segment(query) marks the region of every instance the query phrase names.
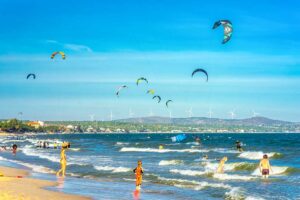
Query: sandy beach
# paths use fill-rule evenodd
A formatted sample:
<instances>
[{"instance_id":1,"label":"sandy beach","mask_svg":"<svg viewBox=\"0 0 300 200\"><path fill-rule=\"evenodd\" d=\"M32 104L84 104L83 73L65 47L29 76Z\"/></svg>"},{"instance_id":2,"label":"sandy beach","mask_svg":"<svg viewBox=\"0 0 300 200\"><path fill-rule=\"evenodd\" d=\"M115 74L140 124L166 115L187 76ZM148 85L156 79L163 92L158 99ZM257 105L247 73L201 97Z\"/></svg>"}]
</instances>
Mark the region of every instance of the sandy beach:
<instances>
[{"instance_id":1,"label":"sandy beach","mask_svg":"<svg viewBox=\"0 0 300 200\"><path fill-rule=\"evenodd\" d=\"M27 200L41 200L39 199L48 200L58 199L65 200L86 200L91 198L79 196L71 195L53 191L49 191L43 188L57 185L57 183L49 181L43 180L28 178L29 172L27 171L13 168L5 167L0 166L0 172L5 175L0 178L0 200L18 200L22 199Z\"/></svg>"}]
</instances>

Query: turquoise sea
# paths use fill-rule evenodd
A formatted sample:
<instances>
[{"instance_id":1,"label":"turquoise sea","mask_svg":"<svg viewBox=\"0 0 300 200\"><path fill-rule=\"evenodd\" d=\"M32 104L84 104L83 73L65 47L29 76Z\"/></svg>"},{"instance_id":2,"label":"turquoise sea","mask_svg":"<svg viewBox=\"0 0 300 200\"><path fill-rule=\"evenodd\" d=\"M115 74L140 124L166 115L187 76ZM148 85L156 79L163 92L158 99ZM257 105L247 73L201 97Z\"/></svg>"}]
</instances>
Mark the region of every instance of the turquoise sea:
<instances>
[{"instance_id":1,"label":"turquoise sea","mask_svg":"<svg viewBox=\"0 0 300 200\"><path fill-rule=\"evenodd\" d=\"M282 199L300 199L300 134L188 134L188 139L180 143L175 143L171 141L172 134L56 134L50 135L41 134L34 136L23 136L17 137L9 136L0 138L0 146L18 144L18 152L15 156L10 152L0 152L0 165L19 167L31 170L34 178L48 179L58 182L58 186L47 189L89 196L95 199L133 199L150 200L157 199L161 200L170 199L186 200L193 199ZM67 176L65 179L55 177L54 172L59 169L60 150L52 147L54 141L59 143L66 141L71 142L71 148L66 152L68 161ZM263 155L268 153L273 171L268 181L262 179L257 168L259 161ZM137 166L137 160L142 160L145 173L142 188L139 194L135 193L135 177L132 171ZM219 160L225 156L229 157L225 167L225 174L215 174ZM45 141L50 143L50 148L36 148L37 141ZM235 148L236 139L243 143L244 152L240 153ZM202 139L200 144L194 141L194 136L198 136ZM209 156L207 160L203 159L204 154ZM159 145L163 145L164 149L159 149Z\"/></svg>"}]
</instances>

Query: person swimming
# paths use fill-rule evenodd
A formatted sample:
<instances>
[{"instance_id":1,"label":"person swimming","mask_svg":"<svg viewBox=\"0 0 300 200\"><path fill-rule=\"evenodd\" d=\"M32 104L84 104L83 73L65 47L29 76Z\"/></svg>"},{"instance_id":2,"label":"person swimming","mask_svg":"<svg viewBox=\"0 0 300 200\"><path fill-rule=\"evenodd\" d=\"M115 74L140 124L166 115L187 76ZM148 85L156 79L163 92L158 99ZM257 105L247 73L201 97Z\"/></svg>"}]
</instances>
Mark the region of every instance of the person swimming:
<instances>
[{"instance_id":1,"label":"person swimming","mask_svg":"<svg viewBox=\"0 0 300 200\"><path fill-rule=\"evenodd\" d=\"M165 148L164 147L163 145L159 145L159 149L161 150Z\"/></svg>"},{"instance_id":2,"label":"person swimming","mask_svg":"<svg viewBox=\"0 0 300 200\"><path fill-rule=\"evenodd\" d=\"M207 160L208 159L208 155L204 155L202 158L203 160Z\"/></svg>"},{"instance_id":3,"label":"person swimming","mask_svg":"<svg viewBox=\"0 0 300 200\"><path fill-rule=\"evenodd\" d=\"M226 157L227 156L223 157L220 161L219 165L217 169L217 173L224 173L224 168L225 162L229 159Z\"/></svg>"},{"instance_id":4,"label":"person swimming","mask_svg":"<svg viewBox=\"0 0 300 200\"><path fill-rule=\"evenodd\" d=\"M197 136L195 139L195 142L199 144L201 143L201 141L200 137Z\"/></svg>"},{"instance_id":5,"label":"person swimming","mask_svg":"<svg viewBox=\"0 0 300 200\"><path fill-rule=\"evenodd\" d=\"M236 143L236 148L239 152L243 152L243 150L241 142L237 140Z\"/></svg>"},{"instance_id":6,"label":"person swimming","mask_svg":"<svg viewBox=\"0 0 300 200\"><path fill-rule=\"evenodd\" d=\"M12 153L15 155L17 151L17 145L15 144L13 144L12 149Z\"/></svg>"},{"instance_id":7,"label":"person swimming","mask_svg":"<svg viewBox=\"0 0 300 200\"><path fill-rule=\"evenodd\" d=\"M136 177L136 190L140 190L140 189L142 182L142 176L144 172L142 166L142 161L139 160L138 162L138 166L132 171L135 173Z\"/></svg>"},{"instance_id":8,"label":"person swimming","mask_svg":"<svg viewBox=\"0 0 300 200\"><path fill-rule=\"evenodd\" d=\"M263 159L260 161L259 166L260 171L262 174L263 178L268 178L269 176L270 171L272 171L272 170L271 166L269 162L268 156L266 153L264 156L263 154Z\"/></svg>"},{"instance_id":9,"label":"person swimming","mask_svg":"<svg viewBox=\"0 0 300 200\"><path fill-rule=\"evenodd\" d=\"M64 176L65 178L66 165L67 167L66 153L65 155L66 147L64 146L62 146L60 157L62 158L60 159L61 169L55 174L58 176L60 176L61 173L63 178Z\"/></svg>"}]
</instances>

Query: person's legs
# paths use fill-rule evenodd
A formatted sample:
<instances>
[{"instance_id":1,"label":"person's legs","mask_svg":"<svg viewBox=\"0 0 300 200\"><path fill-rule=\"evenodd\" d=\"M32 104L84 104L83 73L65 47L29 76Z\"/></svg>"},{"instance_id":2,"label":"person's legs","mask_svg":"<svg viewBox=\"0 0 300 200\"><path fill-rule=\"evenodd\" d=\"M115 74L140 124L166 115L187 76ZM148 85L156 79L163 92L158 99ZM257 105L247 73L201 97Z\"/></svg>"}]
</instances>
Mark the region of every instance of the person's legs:
<instances>
[{"instance_id":1,"label":"person's legs","mask_svg":"<svg viewBox=\"0 0 300 200\"><path fill-rule=\"evenodd\" d=\"M60 176L60 174L62 171L62 169L58 170L60 171L57 171L56 175L59 176Z\"/></svg>"},{"instance_id":2,"label":"person's legs","mask_svg":"<svg viewBox=\"0 0 300 200\"><path fill-rule=\"evenodd\" d=\"M65 163L62 167L62 175L64 178L66 169L66 164Z\"/></svg>"},{"instance_id":3,"label":"person's legs","mask_svg":"<svg viewBox=\"0 0 300 200\"><path fill-rule=\"evenodd\" d=\"M62 163L61 162L61 167L57 173L56 174L57 176L61 176L60 175L63 171L63 167L64 167Z\"/></svg>"}]
</instances>

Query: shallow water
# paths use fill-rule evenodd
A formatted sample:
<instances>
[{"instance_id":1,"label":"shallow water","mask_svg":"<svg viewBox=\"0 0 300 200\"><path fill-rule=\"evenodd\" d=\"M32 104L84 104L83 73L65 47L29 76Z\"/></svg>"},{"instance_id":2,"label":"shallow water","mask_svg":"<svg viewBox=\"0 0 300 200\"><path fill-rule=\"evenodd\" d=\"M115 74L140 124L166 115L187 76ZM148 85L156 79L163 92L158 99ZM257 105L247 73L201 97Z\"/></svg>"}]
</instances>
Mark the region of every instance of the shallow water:
<instances>
[{"instance_id":1,"label":"shallow water","mask_svg":"<svg viewBox=\"0 0 300 200\"><path fill-rule=\"evenodd\" d=\"M168 134L74 134L72 135L44 135L21 137L12 137L0 138L0 145L11 145L15 143L19 145L19 151L15 157L10 152L0 152L0 162L24 166L36 172L34 176L58 181L61 185L50 189L73 193L87 195L99 199L227 199L300 199L300 192L298 188L300 183L300 159L299 155L300 149L300 135L294 134L198 134L202 141L200 145L194 142L192 137L197 134L188 134L188 139L181 143L173 143L170 138L175 135ZM72 148L67 151L68 166L67 171L69 176L63 181L50 174L59 169L59 149L44 149L35 147L38 140L48 140L50 144L54 141L60 142L65 141L71 142ZM265 153L269 154L271 164L273 168L273 173L269 180L262 180L256 168L261 157ZM139 197L133 194L135 187L133 170L136 166L137 160L142 160L145 172L143 186ZM218 162L224 156L228 157L224 174L215 174ZM234 149L236 139L243 142L245 151L241 154ZM202 159L203 155L209 155L207 160ZM164 149L160 150L158 145L163 145Z\"/></svg>"}]
</instances>

